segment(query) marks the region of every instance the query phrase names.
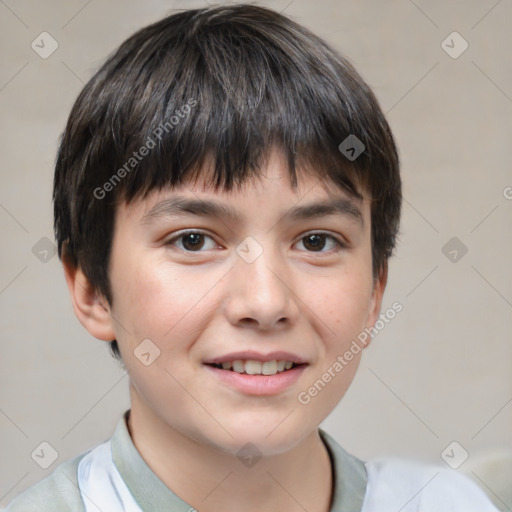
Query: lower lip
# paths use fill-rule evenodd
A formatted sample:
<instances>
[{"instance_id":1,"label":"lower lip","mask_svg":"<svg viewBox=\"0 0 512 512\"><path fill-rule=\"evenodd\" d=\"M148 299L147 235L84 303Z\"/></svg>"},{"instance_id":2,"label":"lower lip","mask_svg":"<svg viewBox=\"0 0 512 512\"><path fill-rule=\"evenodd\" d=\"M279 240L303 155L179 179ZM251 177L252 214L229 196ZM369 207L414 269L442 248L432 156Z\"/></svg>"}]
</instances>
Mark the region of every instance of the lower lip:
<instances>
[{"instance_id":1,"label":"lower lip","mask_svg":"<svg viewBox=\"0 0 512 512\"><path fill-rule=\"evenodd\" d=\"M289 370L272 375L253 375L243 374L206 365L206 367L214 373L218 378L229 386L240 392L251 395L273 395L284 391L296 383L307 366L305 365L298 366Z\"/></svg>"}]
</instances>

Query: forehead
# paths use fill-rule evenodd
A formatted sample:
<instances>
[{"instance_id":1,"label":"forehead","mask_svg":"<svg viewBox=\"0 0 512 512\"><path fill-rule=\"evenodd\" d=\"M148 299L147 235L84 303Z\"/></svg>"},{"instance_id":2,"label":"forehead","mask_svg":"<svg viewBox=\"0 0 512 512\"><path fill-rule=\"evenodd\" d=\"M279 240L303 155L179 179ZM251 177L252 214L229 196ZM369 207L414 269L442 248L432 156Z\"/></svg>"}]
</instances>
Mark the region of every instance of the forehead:
<instances>
[{"instance_id":1,"label":"forehead","mask_svg":"<svg viewBox=\"0 0 512 512\"><path fill-rule=\"evenodd\" d=\"M185 180L179 185L151 191L144 197L133 201L121 208L126 214L128 210L144 224L160 217L172 215L181 215L185 213L223 218L235 222L240 222L255 215L262 216L273 211L288 219L303 219L325 215L342 215L363 225L369 213L369 199L363 194L357 197L335 183L327 177L303 168L298 168L296 187L292 182L290 171L282 153L274 151L257 174L248 178L240 185L228 190L222 187L214 188L211 170L206 168Z\"/></svg>"}]
</instances>

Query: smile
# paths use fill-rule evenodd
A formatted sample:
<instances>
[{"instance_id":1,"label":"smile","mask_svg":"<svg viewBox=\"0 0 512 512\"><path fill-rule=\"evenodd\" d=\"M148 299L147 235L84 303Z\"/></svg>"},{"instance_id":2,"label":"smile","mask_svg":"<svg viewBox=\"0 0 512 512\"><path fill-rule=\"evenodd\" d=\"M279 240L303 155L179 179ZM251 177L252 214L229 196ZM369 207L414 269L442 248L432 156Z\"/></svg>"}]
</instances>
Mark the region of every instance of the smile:
<instances>
[{"instance_id":1,"label":"smile","mask_svg":"<svg viewBox=\"0 0 512 512\"><path fill-rule=\"evenodd\" d=\"M265 362L254 360L236 360L232 361L227 361L217 364L212 364L215 368L232 371L240 374L255 375L274 375L291 369L296 365L292 361L278 360L265 361Z\"/></svg>"},{"instance_id":2,"label":"smile","mask_svg":"<svg viewBox=\"0 0 512 512\"><path fill-rule=\"evenodd\" d=\"M298 363L287 360L280 359L265 361L261 361L250 359L234 359L233 361L211 362L205 364L205 368L209 370L213 376L226 386L240 393L247 395L266 396L275 395L289 390L296 385L304 370L308 367L307 363Z\"/></svg>"}]
</instances>

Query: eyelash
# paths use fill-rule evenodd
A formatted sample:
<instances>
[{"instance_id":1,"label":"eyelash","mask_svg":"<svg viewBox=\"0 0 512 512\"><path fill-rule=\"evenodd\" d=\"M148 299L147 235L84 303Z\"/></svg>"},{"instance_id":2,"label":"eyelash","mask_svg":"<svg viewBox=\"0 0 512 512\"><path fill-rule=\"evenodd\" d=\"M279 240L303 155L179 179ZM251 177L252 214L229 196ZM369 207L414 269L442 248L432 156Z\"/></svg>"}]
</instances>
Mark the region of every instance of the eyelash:
<instances>
[{"instance_id":1,"label":"eyelash","mask_svg":"<svg viewBox=\"0 0 512 512\"><path fill-rule=\"evenodd\" d=\"M327 239L331 239L335 245L335 252L338 252L339 250L347 248L346 244L336 237L328 233L319 231L320 232L311 232L301 237L299 241L303 241L304 239L314 235L324 235ZM174 236L165 243L165 245L170 246L174 245L175 241L182 239L188 235L195 234L202 235L213 240L213 238L207 233L200 230L188 230L181 232ZM313 254L317 253L322 254L326 254L332 251L321 251L305 251ZM197 251L192 251L180 248L183 252L190 253L197 253L206 252L201 250Z\"/></svg>"}]
</instances>

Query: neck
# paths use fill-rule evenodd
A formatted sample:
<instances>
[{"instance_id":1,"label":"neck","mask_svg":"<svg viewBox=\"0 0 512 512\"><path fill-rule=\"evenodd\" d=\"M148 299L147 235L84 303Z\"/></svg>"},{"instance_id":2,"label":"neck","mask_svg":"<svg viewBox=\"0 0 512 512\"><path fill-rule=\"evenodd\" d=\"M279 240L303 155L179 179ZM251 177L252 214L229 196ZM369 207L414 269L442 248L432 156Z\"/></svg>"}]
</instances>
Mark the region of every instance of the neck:
<instances>
[{"instance_id":1,"label":"neck","mask_svg":"<svg viewBox=\"0 0 512 512\"><path fill-rule=\"evenodd\" d=\"M198 442L170 427L157 416L132 392L132 406L128 426L133 443L146 463L165 485L183 500L201 512L216 512L220 510L231 512L243 510L248 512L265 510L269 512L286 510L290 512L329 512L332 493L332 474L330 458L317 430L313 432L292 449L282 454L261 458L257 463L245 465L234 455L222 452L210 445Z\"/></svg>"}]
</instances>

